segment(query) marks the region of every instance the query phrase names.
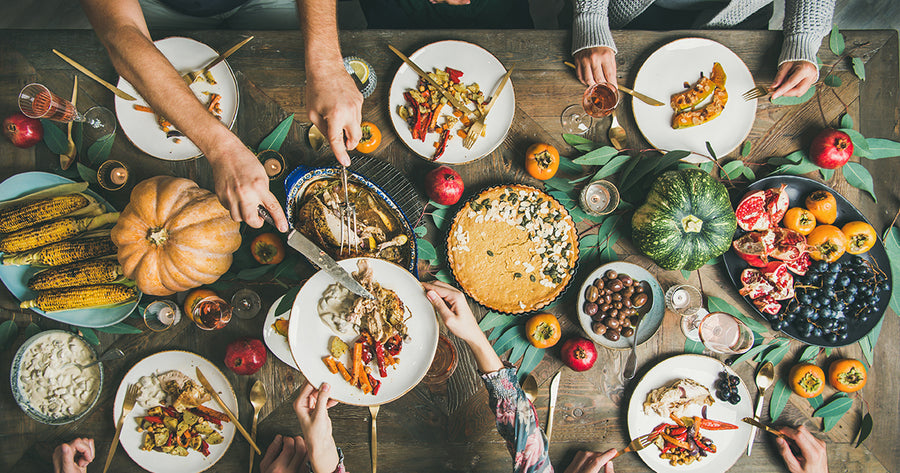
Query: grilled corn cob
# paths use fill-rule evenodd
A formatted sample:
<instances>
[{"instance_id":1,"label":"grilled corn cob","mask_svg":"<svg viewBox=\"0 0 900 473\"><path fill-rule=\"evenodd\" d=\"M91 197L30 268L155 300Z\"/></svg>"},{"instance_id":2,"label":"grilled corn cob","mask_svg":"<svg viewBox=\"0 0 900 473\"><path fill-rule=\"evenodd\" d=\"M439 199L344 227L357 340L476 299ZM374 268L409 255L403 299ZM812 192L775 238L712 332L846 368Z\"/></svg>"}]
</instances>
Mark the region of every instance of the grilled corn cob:
<instances>
[{"instance_id":1,"label":"grilled corn cob","mask_svg":"<svg viewBox=\"0 0 900 473\"><path fill-rule=\"evenodd\" d=\"M51 289L38 292L35 299L21 302L20 307L24 309L35 308L48 312L115 305L129 301L137 297L137 289L120 284L101 284L59 289Z\"/></svg>"},{"instance_id":2,"label":"grilled corn cob","mask_svg":"<svg viewBox=\"0 0 900 473\"><path fill-rule=\"evenodd\" d=\"M95 237L64 241L52 244L27 252L10 255L4 255L2 261L3 265L24 265L29 264L47 266L57 266L98 257L116 254L117 248L108 235L100 237Z\"/></svg>"},{"instance_id":3,"label":"grilled corn cob","mask_svg":"<svg viewBox=\"0 0 900 473\"><path fill-rule=\"evenodd\" d=\"M70 194L31 201L0 212L0 233L10 233L26 227L67 215L90 205L91 201L83 194Z\"/></svg>"},{"instance_id":4,"label":"grilled corn cob","mask_svg":"<svg viewBox=\"0 0 900 473\"><path fill-rule=\"evenodd\" d=\"M68 239L90 230L96 229L116 221L119 215L116 211L93 217L69 217L33 226L5 235L0 242L0 252L9 253L22 252Z\"/></svg>"},{"instance_id":5,"label":"grilled corn cob","mask_svg":"<svg viewBox=\"0 0 900 473\"><path fill-rule=\"evenodd\" d=\"M81 286L87 285L111 283L119 279L122 275L122 268L115 259L92 259L52 268L41 271L32 276L27 285L33 291Z\"/></svg>"}]
</instances>

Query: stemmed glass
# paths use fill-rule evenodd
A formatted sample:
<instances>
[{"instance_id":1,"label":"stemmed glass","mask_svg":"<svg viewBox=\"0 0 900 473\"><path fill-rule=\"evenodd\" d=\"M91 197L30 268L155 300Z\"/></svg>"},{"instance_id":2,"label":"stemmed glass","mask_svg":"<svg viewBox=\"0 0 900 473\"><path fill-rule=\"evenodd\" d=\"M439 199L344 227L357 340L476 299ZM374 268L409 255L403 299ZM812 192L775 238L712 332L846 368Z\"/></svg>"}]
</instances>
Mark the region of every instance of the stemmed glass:
<instances>
[{"instance_id":1,"label":"stemmed glass","mask_svg":"<svg viewBox=\"0 0 900 473\"><path fill-rule=\"evenodd\" d=\"M703 318L709 312L702 308L702 295L696 287L686 284L672 286L666 291L665 298L665 304L667 308L682 317L681 324L682 331L686 337L694 341L700 341L699 330L700 324Z\"/></svg>"},{"instance_id":2,"label":"stemmed glass","mask_svg":"<svg viewBox=\"0 0 900 473\"><path fill-rule=\"evenodd\" d=\"M18 95L18 105L23 114L31 118L45 118L55 121L66 123L73 122L82 122L88 125L87 131L94 139L113 134L116 129L116 120L114 114L108 109L98 106L92 107L82 115L71 102L58 96L42 84L33 83L25 86Z\"/></svg>"},{"instance_id":3,"label":"stemmed glass","mask_svg":"<svg viewBox=\"0 0 900 473\"><path fill-rule=\"evenodd\" d=\"M583 134L591 128L594 118L601 118L610 114L615 110L620 98L617 85L606 82L598 82L587 88L583 95L581 104L572 104L565 108L560 117L561 124L564 132L572 134Z\"/></svg>"},{"instance_id":4,"label":"stemmed glass","mask_svg":"<svg viewBox=\"0 0 900 473\"><path fill-rule=\"evenodd\" d=\"M704 316L699 326L699 335L702 342L707 348L715 352L730 355L745 353L752 348L754 341L754 335L747 325L732 315L724 312L713 312Z\"/></svg>"}]
</instances>

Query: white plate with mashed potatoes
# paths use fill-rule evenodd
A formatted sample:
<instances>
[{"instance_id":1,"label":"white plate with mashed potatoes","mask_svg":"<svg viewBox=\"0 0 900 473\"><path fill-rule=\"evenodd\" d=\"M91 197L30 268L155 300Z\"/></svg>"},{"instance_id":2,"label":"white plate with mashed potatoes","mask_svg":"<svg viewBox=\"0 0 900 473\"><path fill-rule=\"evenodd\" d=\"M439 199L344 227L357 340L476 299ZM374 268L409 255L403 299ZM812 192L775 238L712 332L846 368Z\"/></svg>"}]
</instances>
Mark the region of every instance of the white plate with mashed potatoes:
<instances>
[{"instance_id":1,"label":"white plate with mashed potatoes","mask_svg":"<svg viewBox=\"0 0 900 473\"><path fill-rule=\"evenodd\" d=\"M144 433L138 432L136 418L146 415L148 407L154 405L159 398L155 396L152 379L152 375L161 375L172 370L178 370L199 385L199 381L195 377L196 368L200 368L212 386L234 414L239 416L237 399L231 384L222 372L212 363L199 355L185 351L172 350L160 352L145 358L133 366L123 378L116 394L112 418L113 426L118 421L128 386L134 383L140 384L150 392L139 392L138 401L146 401L144 406L137 403L125 420L120 439L122 447L136 464L147 471L171 473L199 473L212 467L227 451L234 437L236 429L232 422L222 422L222 429L217 431L225 438L221 443L209 446L210 455L206 457L198 451L190 450L187 456L178 456L156 451L145 451L141 449ZM201 404L219 412L223 412L220 406L213 399Z\"/></svg>"}]
</instances>

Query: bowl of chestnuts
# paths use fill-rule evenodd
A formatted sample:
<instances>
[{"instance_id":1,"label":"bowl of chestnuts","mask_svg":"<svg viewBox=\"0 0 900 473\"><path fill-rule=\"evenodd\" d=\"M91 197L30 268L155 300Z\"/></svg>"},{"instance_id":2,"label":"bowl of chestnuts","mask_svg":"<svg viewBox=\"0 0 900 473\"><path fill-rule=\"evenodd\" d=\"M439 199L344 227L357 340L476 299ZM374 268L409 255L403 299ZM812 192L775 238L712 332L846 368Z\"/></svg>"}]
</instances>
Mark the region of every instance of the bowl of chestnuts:
<instances>
[{"instance_id":1,"label":"bowl of chestnuts","mask_svg":"<svg viewBox=\"0 0 900 473\"><path fill-rule=\"evenodd\" d=\"M619 261L603 265L594 270L586 279L580 290L578 302L579 319L583 329L591 339L597 343L612 349L629 349L636 334L638 346L654 335L660 326L665 312L664 297L662 289L656 279L642 267L630 263Z\"/></svg>"}]
</instances>

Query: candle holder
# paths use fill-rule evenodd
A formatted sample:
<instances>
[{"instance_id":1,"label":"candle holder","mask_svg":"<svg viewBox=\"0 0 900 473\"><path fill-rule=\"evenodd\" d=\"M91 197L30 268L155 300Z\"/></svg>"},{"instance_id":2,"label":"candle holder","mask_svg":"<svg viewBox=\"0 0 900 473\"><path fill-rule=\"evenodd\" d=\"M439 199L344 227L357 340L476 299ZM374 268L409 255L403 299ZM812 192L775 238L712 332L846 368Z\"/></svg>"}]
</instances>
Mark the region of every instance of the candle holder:
<instances>
[{"instance_id":1,"label":"candle holder","mask_svg":"<svg viewBox=\"0 0 900 473\"><path fill-rule=\"evenodd\" d=\"M99 183L102 188L111 191L116 191L124 187L128 180L129 176L129 172L127 168L122 162L115 160L107 160L100 165L97 172L97 178Z\"/></svg>"},{"instance_id":2,"label":"candle holder","mask_svg":"<svg viewBox=\"0 0 900 473\"><path fill-rule=\"evenodd\" d=\"M598 216L606 215L614 211L618 205L620 200L619 193L615 185L606 180L597 180L591 182L583 188L580 197L580 205L583 211L591 215Z\"/></svg>"},{"instance_id":3,"label":"candle holder","mask_svg":"<svg viewBox=\"0 0 900 473\"><path fill-rule=\"evenodd\" d=\"M682 317L681 324L682 331L686 337L694 341L700 342L699 329L701 323L703 319L709 312L702 307L702 295L696 287L687 284L683 284L670 287L665 294L665 304L667 308Z\"/></svg>"},{"instance_id":4,"label":"candle holder","mask_svg":"<svg viewBox=\"0 0 900 473\"><path fill-rule=\"evenodd\" d=\"M369 97L374 91L377 81L377 77L373 68L368 62L361 58L356 56L343 57L343 61L346 71L353 77L358 89L363 96L364 99Z\"/></svg>"},{"instance_id":5,"label":"candle holder","mask_svg":"<svg viewBox=\"0 0 900 473\"><path fill-rule=\"evenodd\" d=\"M162 332L167 330L178 323L181 318L181 312L177 304L169 300L157 300L148 305L143 314L143 319L146 326L151 330L155 332Z\"/></svg>"},{"instance_id":6,"label":"candle holder","mask_svg":"<svg viewBox=\"0 0 900 473\"><path fill-rule=\"evenodd\" d=\"M263 166L270 181L275 180L283 176L285 169L285 161L283 156L277 151L268 149L262 151L257 154L257 158Z\"/></svg>"}]
</instances>

